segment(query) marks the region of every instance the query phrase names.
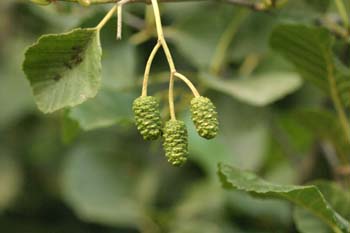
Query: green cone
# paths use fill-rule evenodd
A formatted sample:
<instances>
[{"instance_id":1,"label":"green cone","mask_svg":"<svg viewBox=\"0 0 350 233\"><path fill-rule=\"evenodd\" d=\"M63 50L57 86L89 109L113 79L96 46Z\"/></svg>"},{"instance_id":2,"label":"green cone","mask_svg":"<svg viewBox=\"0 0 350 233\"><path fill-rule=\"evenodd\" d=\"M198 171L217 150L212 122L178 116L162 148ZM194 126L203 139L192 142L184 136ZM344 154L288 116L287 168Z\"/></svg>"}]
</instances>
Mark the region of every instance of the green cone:
<instances>
[{"instance_id":1,"label":"green cone","mask_svg":"<svg viewBox=\"0 0 350 233\"><path fill-rule=\"evenodd\" d=\"M159 102L155 97L151 96L147 96L143 97L141 96L136 99L133 103L133 108L134 116L136 124L138 130L145 140L154 140L158 138L161 134L161 128L162 124L160 115L159 106Z\"/></svg>"},{"instance_id":2,"label":"green cone","mask_svg":"<svg viewBox=\"0 0 350 233\"><path fill-rule=\"evenodd\" d=\"M180 166L186 162L188 155L188 135L185 123L183 121L171 120L166 122L165 126L163 130L163 147L165 151L166 157L168 158L168 162L175 166Z\"/></svg>"},{"instance_id":3,"label":"green cone","mask_svg":"<svg viewBox=\"0 0 350 233\"><path fill-rule=\"evenodd\" d=\"M200 136L207 139L211 139L215 137L217 135L218 131L218 118L215 106L214 105L209 98L204 97L200 96L201 97L196 97L191 100L191 108L192 120L194 123L197 131Z\"/></svg>"}]
</instances>

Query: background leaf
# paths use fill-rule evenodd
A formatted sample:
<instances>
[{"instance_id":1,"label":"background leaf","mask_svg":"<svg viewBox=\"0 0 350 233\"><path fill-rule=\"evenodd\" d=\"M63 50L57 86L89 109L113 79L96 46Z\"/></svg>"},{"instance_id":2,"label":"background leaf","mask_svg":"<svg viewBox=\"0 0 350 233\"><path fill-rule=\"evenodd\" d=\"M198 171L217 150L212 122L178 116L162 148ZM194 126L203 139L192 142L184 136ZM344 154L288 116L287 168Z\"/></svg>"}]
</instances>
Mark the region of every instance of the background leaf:
<instances>
[{"instance_id":1,"label":"background leaf","mask_svg":"<svg viewBox=\"0 0 350 233\"><path fill-rule=\"evenodd\" d=\"M270 183L256 176L255 174L239 170L230 166L220 164L218 173L221 181L225 188L231 188L241 190L255 195L259 197L285 199L307 210L330 226L335 232L350 232L350 226L349 222L339 215L330 205L316 186L304 186L282 185L278 185Z\"/></svg>"},{"instance_id":2,"label":"background leaf","mask_svg":"<svg viewBox=\"0 0 350 233\"><path fill-rule=\"evenodd\" d=\"M339 63L336 63L332 52L333 38L327 29L301 25L285 24L287 25L281 25L275 28L271 35L270 43L272 48L283 55L288 60L293 63L301 77L311 82L320 88L328 94L331 94L331 86L334 81L334 87L333 94L338 96L343 102L346 107L350 101L350 97L347 91L350 82L349 75L350 73L344 70Z\"/></svg>"},{"instance_id":3,"label":"background leaf","mask_svg":"<svg viewBox=\"0 0 350 233\"><path fill-rule=\"evenodd\" d=\"M274 102L282 98L298 89L302 83L300 78L296 74L290 73L274 73L259 75L252 77L246 77L241 79L229 80L220 80L219 78L203 73L202 72L201 77L203 82L209 87L213 89L224 93L232 96L246 103L256 106L265 106Z\"/></svg>"},{"instance_id":4,"label":"background leaf","mask_svg":"<svg viewBox=\"0 0 350 233\"><path fill-rule=\"evenodd\" d=\"M126 160L123 162L117 160L118 157L124 157L130 153L130 149L126 154L121 153L116 156L111 149L111 140L98 148L88 145L88 142L75 147L69 154L65 163L62 178L63 197L75 210L80 217L88 221L102 223L112 225L117 225L136 227L142 223L144 217L142 203L137 202L137 184L131 181L139 178L142 171L139 167ZM116 140L115 146L127 148L121 141Z\"/></svg>"},{"instance_id":5,"label":"background leaf","mask_svg":"<svg viewBox=\"0 0 350 233\"><path fill-rule=\"evenodd\" d=\"M325 29L313 27L309 27L302 25L280 25L273 30L270 42L272 48L283 55L287 59L294 64L297 70L303 78L314 83L322 89L328 92L328 83L327 79L328 75L327 66L331 65L333 64L329 64L331 53L330 51L332 43L332 38L329 32Z\"/></svg>"}]
</instances>

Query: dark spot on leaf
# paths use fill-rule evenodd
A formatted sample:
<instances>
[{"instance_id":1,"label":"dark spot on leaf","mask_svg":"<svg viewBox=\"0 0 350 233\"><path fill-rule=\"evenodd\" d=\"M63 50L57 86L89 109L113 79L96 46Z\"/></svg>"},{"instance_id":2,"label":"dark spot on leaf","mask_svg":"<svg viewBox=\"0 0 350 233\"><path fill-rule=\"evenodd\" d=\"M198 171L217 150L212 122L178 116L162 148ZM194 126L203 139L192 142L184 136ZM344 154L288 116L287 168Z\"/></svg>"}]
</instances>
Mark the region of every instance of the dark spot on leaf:
<instances>
[{"instance_id":1,"label":"dark spot on leaf","mask_svg":"<svg viewBox=\"0 0 350 233\"><path fill-rule=\"evenodd\" d=\"M70 69L72 69L72 64L69 63L71 62L64 62L64 66Z\"/></svg>"},{"instance_id":2,"label":"dark spot on leaf","mask_svg":"<svg viewBox=\"0 0 350 233\"><path fill-rule=\"evenodd\" d=\"M71 48L74 52L75 51L79 53L82 51L82 47L80 46L74 46Z\"/></svg>"},{"instance_id":3,"label":"dark spot on leaf","mask_svg":"<svg viewBox=\"0 0 350 233\"><path fill-rule=\"evenodd\" d=\"M58 81L62 78L61 75L57 74L55 74L53 78L54 81Z\"/></svg>"}]
</instances>

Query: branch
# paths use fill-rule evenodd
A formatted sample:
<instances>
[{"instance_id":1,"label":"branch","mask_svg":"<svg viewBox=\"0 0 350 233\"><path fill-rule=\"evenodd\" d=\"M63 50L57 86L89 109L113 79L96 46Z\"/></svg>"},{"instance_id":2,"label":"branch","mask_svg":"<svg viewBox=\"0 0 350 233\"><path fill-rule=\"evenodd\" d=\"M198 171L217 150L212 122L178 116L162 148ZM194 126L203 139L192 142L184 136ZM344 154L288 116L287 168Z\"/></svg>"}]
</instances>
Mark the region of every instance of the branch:
<instances>
[{"instance_id":1,"label":"branch","mask_svg":"<svg viewBox=\"0 0 350 233\"><path fill-rule=\"evenodd\" d=\"M230 4L236 5L248 8L255 11L263 11L268 10L273 6L267 6L266 4L262 3L254 3L250 2L247 0L217 0L217 2L225 3ZM100 4L115 3L121 1L119 0L90 0L91 5L92 4ZM214 2L216 0L159 0L159 2L184 2L203 1L212 1ZM129 3L140 3L151 4L151 0L130 0ZM78 0L51 0L52 2L56 2L60 1L65 2L78 3Z\"/></svg>"},{"instance_id":2,"label":"branch","mask_svg":"<svg viewBox=\"0 0 350 233\"><path fill-rule=\"evenodd\" d=\"M121 0L90 0L90 4L101 4L116 3L120 1ZM209 1L207 0L161 0L158 2L182 2L199 1ZM128 2L133 3L142 3L151 4L151 0L131 0ZM79 1L77 0L50 0L53 2L60 2L58 1L64 2L79 3Z\"/></svg>"}]
</instances>

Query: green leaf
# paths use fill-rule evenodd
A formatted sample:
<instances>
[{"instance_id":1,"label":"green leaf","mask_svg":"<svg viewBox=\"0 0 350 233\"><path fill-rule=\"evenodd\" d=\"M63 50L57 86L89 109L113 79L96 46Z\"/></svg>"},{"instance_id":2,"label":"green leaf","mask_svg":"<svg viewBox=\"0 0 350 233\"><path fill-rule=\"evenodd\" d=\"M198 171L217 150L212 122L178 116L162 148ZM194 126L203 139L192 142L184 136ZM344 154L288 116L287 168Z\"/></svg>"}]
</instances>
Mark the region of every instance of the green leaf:
<instances>
[{"instance_id":1,"label":"green leaf","mask_svg":"<svg viewBox=\"0 0 350 233\"><path fill-rule=\"evenodd\" d=\"M98 128L107 127L118 123L125 122L131 122L132 114L131 106L135 96L133 93L117 92L116 91L103 89L99 93L93 100L88 101L80 106L71 110L68 116L78 122L81 128L85 130L90 130Z\"/></svg>"},{"instance_id":2,"label":"green leaf","mask_svg":"<svg viewBox=\"0 0 350 233\"><path fill-rule=\"evenodd\" d=\"M176 24L175 29L171 35L175 41L175 44L181 53L195 65L201 68L207 68L210 64L216 50L216 47L223 33L228 26L230 22L239 10L239 8L229 8L223 5L202 5L191 14L184 14Z\"/></svg>"},{"instance_id":3,"label":"green leaf","mask_svg":"<svg viewBox=\"0 0 350 233\"><path fill-rule=\"evenodd\" d=\"M326 181L320 181L312 183L318 187L324 196L334 209L346 219L350 219L350 193L341 188L338 184L332 182ZM300 208L296 208L294 211L294 219L296 223L298 230L303 233L311 233L315 232L326 233L332 233L332 229L331 229L326 225L318 219L311 215L311 214Z\"/></svg>"},{"instance_id":4,"label":"green leaf","mask_svg":"<svg viewBox=\"0 0 350 233\"><path fill-rule=\"evenodd\" d=\"M99 39L99 32L95 29L76 29L72 31L64 34L55 34L42 36L39 41L30 47L25 54L25 59L23 65L23 69L31 85L35 100L40 110L45 113L50 113L63 108L75 106L93 97L97 94L100 85L101 75L101 58L102 52Z\"/></svg>"},{"instance_id":5,"label":"green leaf","mask_svg":"<svg viewBox=\"0 0 350 233\"><path fill-rule=\"evenodd\" d=\"M137 202L136 191L136 182L140 177L140 168L135 165L135 161L128 159L121 159L122 152L116 156L115 151L111 147L110 140L103 145L90 142L91 145L82 144L74 148L69 154L65 163L62 178L63 197L67 202L75 210L79 217L87 221L96 222L116 226L120 225L133 227L141 223L143 219L143 215L142 206ZM116 138L116 143L118 147L122 147L122 142ZM128 155L133 152L128 148Z\"/></svg>"},{"instance_id":6,"label":"green leaf","mask_svg":"<svg viewBox=\"0 0 350 233\"><path fill-rule=\"evenodd\" d=\"M281 25L275 28L271 35L270 42L272 48L283 55L287 60L293 63L301 77L311 82L328 94L338 98L342 101L344 106L348 105L350 101L349 89L350 81L350 73L339 64L335 62L332 52L333 38L328 30L322 28L299 25L287 24L285 25Z\"/></svg>"},{"instance_id":7,"label":"green leaf","mask_svg":"<svg viewBox=\"0 0 350 233\"><path fill-rule=\"evenodd\" d=\"M322 110L299 110L292 114L297 121L301 123L303 127L311 132L318 138L332 143L337 151L340 155L347 156L349 150L349 146L343 133L340 122L335 114L331 112Z\"/></svg>"},{"instance_id":8,"label":"green leaf","mask_svg":"<svg viewBox=\"0 0 350 233\"><path fill-rule=\"evenodd\" d=\"M312 82L324 90L328 90L328 86L327 79L328 75L327 66L332 65L329 61L331 54L330 50L332 43L332 38L328 31L325 29L313 27L309 27L302 25L280 25L273 30L270 42L272 48L283 55L288 60L294 64L297 70L303 78Z\"/></svg>"},{"instance_id":9,"label":"green leaf","mask_svg":"<svg viewBox=\"0 0 350 233\"><path fill-rule=\"evenodd\" d=\"M342 217L332 208L318 188L312 185L308 186L280 185L274 184L266 181L249 172L243 171L228 165L219 164L218 174L222 183L225 188L241 190L262 198L274 198L287 200L298 206L300 206L319 218L336 232L350 232L350 223Z\"/></svg>"},{"instance_id":10,"label":"green leaf","mask_svg":"<svg viewBox=\"0 0 350 233\"><path fill-rule=\"evenodd\" d=\"M237 79L228 81L217 78L204 73L200 76L206 85L215 90L225 93L234 97L246 103L256 106L265 106L272 103L297 90L301 86L302 82L300 78L296 74L290 73L275 73L265 74L254 77L249 77L241 79Z\"/></svg>"}]
</instances>

